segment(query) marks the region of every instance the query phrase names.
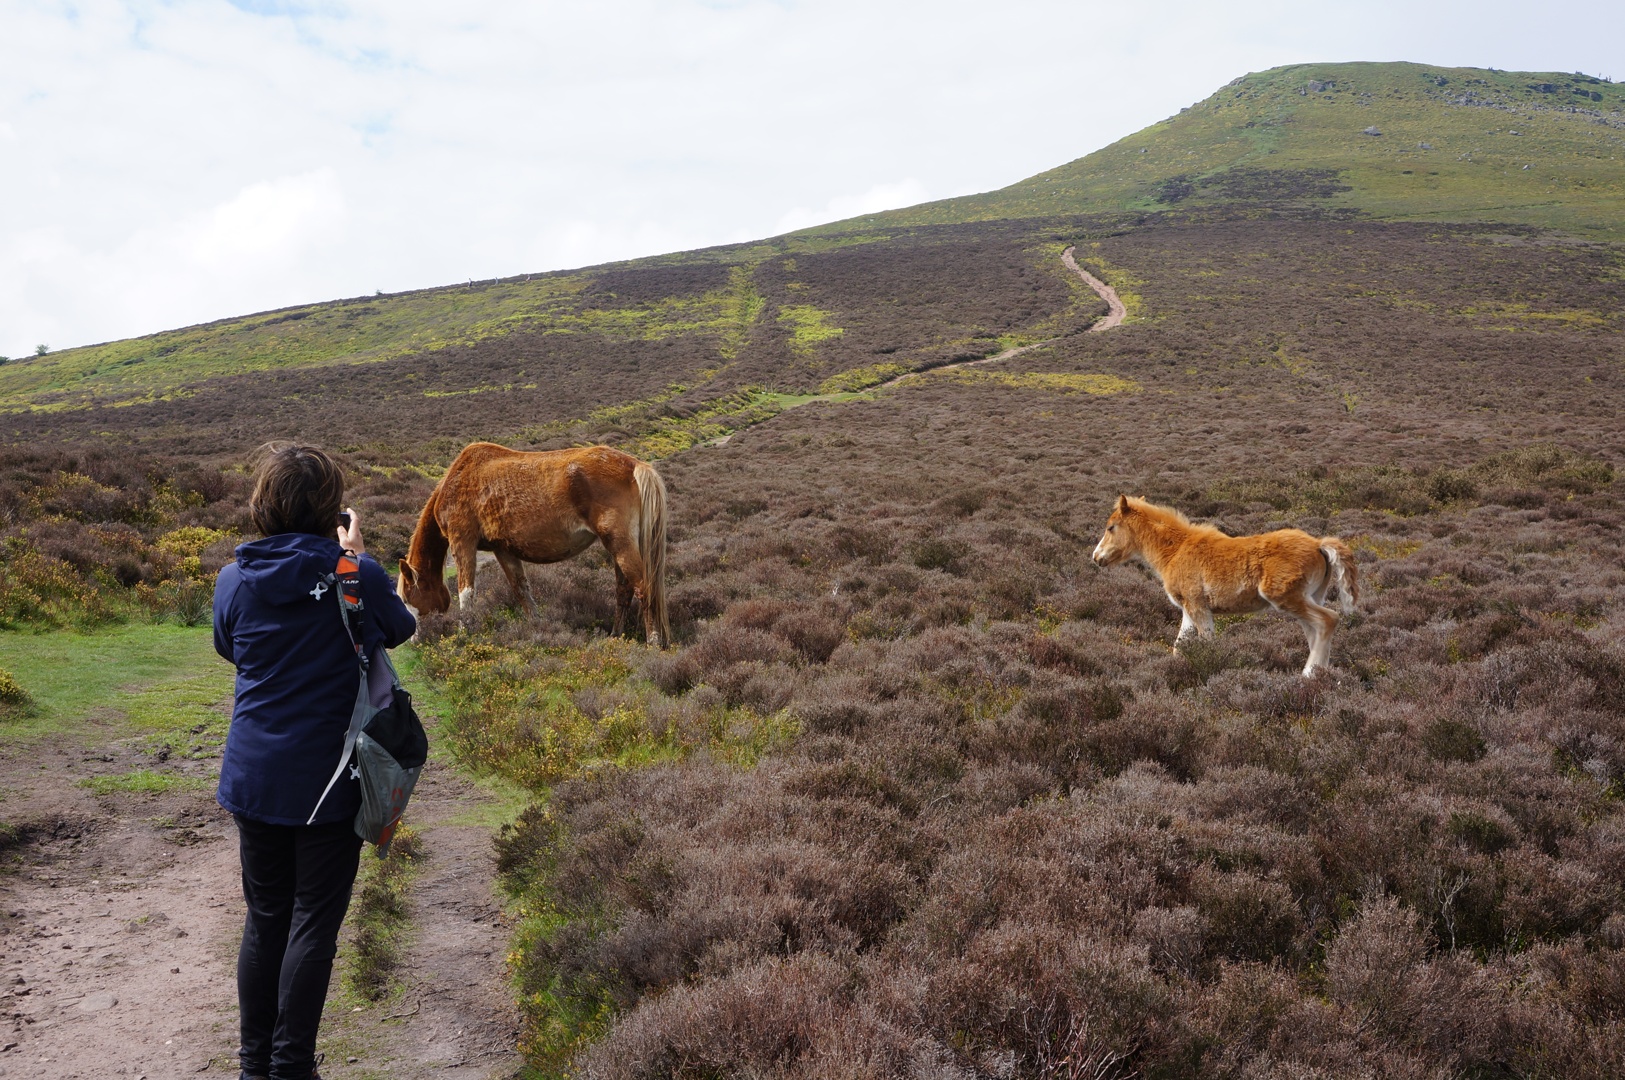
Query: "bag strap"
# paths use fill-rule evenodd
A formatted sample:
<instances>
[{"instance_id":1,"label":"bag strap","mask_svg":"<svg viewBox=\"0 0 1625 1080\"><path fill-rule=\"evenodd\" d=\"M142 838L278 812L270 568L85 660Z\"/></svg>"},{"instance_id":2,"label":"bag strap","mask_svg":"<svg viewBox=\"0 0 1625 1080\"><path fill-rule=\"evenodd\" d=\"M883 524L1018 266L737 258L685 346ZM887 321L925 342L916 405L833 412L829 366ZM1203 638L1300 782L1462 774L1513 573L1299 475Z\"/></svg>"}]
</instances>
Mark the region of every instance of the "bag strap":
<instances>
[{"instance_id":1,"label":"bag strap","mask_svg":"<svg viewBox=\"0 0 1625 1080\"><path fill-rule=\"evenodd\" d=\"M348 765L360 732L371 712L368 671L369 665L362 634L364 606L361 595L359 562L348 551L339 556L334 574L328 574L326 580L334 585L333 591L338 599L342 620L358 661L359 669L359 686L339 763L307 821L307 825L312 824L326 798Z\"/></svg>"}]
</instances>

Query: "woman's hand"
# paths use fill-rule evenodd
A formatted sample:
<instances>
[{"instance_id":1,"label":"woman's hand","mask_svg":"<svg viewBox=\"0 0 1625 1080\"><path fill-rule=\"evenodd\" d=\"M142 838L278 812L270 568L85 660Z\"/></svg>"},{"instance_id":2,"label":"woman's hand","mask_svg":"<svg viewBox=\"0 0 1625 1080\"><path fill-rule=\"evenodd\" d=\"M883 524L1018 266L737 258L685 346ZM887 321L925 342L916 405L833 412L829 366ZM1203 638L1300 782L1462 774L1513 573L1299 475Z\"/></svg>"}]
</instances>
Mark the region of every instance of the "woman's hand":
<instances>
[{"instance_id":1,"label":"woman's hand","mask_svg":"<svg viewBox=\"0 0 1625 1080\"><path fill-rule=\"evenodd\" d=\"M337 539L341 546L346 550L358 556L365 552L365 545L361 534L359 516L353 507L346 507L346 513L350 516L348 525L339 525L337 529Z\"/></svg>"}]
</instances>

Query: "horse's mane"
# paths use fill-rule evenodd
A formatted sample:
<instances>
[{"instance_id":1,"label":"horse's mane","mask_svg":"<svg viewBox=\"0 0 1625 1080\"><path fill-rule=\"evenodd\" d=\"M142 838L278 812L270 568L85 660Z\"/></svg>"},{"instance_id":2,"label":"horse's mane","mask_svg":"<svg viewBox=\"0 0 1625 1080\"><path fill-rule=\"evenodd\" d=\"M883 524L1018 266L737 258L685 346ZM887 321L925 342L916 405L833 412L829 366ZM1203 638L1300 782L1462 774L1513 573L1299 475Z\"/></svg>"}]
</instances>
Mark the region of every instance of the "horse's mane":
<instances>
[{"instance_id":1,"label":"horse's mane","mask_svg":"<svg viewBox=\"0 0 1625 1080\"><path fill-rule=\"evenodd\" d=\"M410 540L407 559L416 569L436 570L433 563L437 561L443 566L448 545L436 519L444 477L426 501Z\"/></svg>"},{"instance_id":2,"label":"horse's mane","mask_svg":"<svg viewBox=\"0 0 1625 1080\"><path fill-rule=\"evenodd\" d=\"M1154 504L1140 497L1129 496L1126 501L1134 511L1156 524L1173 525L1184 530L1219 536L1227 535L1213 525L1202 523L1194 523L1183 513L1177 509Z\"/></svg>"}]
</instances>

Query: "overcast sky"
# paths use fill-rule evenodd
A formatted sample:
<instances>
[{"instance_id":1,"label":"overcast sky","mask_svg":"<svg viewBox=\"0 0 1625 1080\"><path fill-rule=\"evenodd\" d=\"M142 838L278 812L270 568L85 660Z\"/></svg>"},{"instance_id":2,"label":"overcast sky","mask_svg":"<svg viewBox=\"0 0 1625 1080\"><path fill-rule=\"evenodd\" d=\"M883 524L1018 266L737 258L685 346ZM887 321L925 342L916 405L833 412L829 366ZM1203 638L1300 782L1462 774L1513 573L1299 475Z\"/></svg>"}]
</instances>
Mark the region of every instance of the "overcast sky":
<instances>
[{"instance_id":1,"label":"overcast sky","mask_svg":"<svg viewBox=\"0 0 1625 1080\"><path fill-rule=\"evenodd\" d=\"M0 356L92 343L302 302L561 268L762 237L855 214L996 188L1085 154L1167 116L1244 72L1305 61L1392 60L1625 76L1625 7L1614 0L1568 8L1560 19L1522 1L1166 0L1157 4L1091 0L592 0L491 3L480 0L171 0L164 2L0 0Z\"/></svg>"}]
</instances>

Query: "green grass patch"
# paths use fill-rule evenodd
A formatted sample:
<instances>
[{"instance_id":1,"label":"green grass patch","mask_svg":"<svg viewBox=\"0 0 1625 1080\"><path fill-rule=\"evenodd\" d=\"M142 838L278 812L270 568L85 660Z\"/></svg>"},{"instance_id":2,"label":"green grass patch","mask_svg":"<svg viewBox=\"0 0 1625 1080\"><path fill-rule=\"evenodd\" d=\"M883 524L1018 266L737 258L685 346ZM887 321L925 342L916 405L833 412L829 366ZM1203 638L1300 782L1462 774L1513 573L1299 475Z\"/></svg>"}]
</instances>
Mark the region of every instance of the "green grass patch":
<instances>
[{"instance_id":1,"label":"green grass patch","mask_svg":"<svg viewBox=\"0 0 1625 1080\"><path fill-rule=\"evenodd\" d=\"M454 739L445 718L451 716L453 707L442 685L424 672L422 655L415 645L408 644L391 651L391 656L401 681L408 689L429 737L430 768L451 768L455 766ZM505 776L494 772L473 772L470 779L482 796L481 800L465 807L444 823L453 826L498 829L512 822L534 799L534 793Z\"/></svg>"},{"instance_id":2,"label":"green grass patch","mask_svg":"<svg viewBox=\"0 0 1625 1080\"><path fill-rule=\"evenodd\" d=\"M174 791L194 791L207 789L212 786L212 780L206 778L140 769L122 775L90 777L80 781L78 785L89 789L99 797L117 793L144 794L158 794Z\"/></svg>"},{"instance_id":3,"label":"green grass patch","mask_svg":"<svg viewBox=\"0 0 1625 1080\"><path fill-rule=\"evenodd\" d=\"M743 767L752 764L764 753L795 735L796 723L786 715L760 716L747 709L718 706L689 712L657 707L660 691L633 672L634 651L643 647L624 640L606 640L568 649L499 645L459 632L421 648L422 670L438 681L447 707L439 728L448 738L457 761L480 772L494 774L530 792L544 791L552 784L608 767L635 767L682 758L700 748Z\"/></svg>"},{"instance_id":4,"label":"green grass patch","mask_svg":"<svg viewBox=\"0 0 1625 1080\"><path fill-rule=\"evenodd\" d=\"M829 323L834 314L810 305L789 305L780 308L777 318L780 323L787 324L790 330L790 345L793 352L804 355L812 353L819 343L844 335L845 330Z\"/></svg>"},{"instance_id":5,"label":"green grass patch","mask_svg":"<svg viewBox=\"0 0 1625 1080\"><path fill-rule=\"evenodd\" d=\"M904 365L896 363L880 363L841 372L825 380L819 387L819 394L850 393L875 386L907 373L910 369Z\"/></svg>"},{"instance_id":6,"label":"green grass patch","mask_svg":"<svg viewBox=\"0 0 1625 1080\"><path fill-rule=\"evenodd\" d=\"M995 383L1020 389L1029 389L1062 394L1084 393L1094 395L1108 395L1138 391L1141 387L1136 382L1116 376L1103 374L1038 372L1017 373L990 371L982 369L956 369L943 372L941 376L969 383Z\"/></svg>"},{"instance_id":7,"label":"green grass patch","mask_svg":"<svg viewBox=\"0 0 1625 1080\"><path fill-rule=\"evenodd\" d=\"M216 752L225 732L228 717L216 707L230 700L234 670L214 653L210 629L161 624L130 623L88 633L66 630L37 633L22 631L0 632L0 646L14 680L34 700L31 713L0 725L0 737L13 744L55 734L82 733L86 719L106 726L120 734L143 735L149 741L200 757Z\"/></svg>"}]
</instances>

